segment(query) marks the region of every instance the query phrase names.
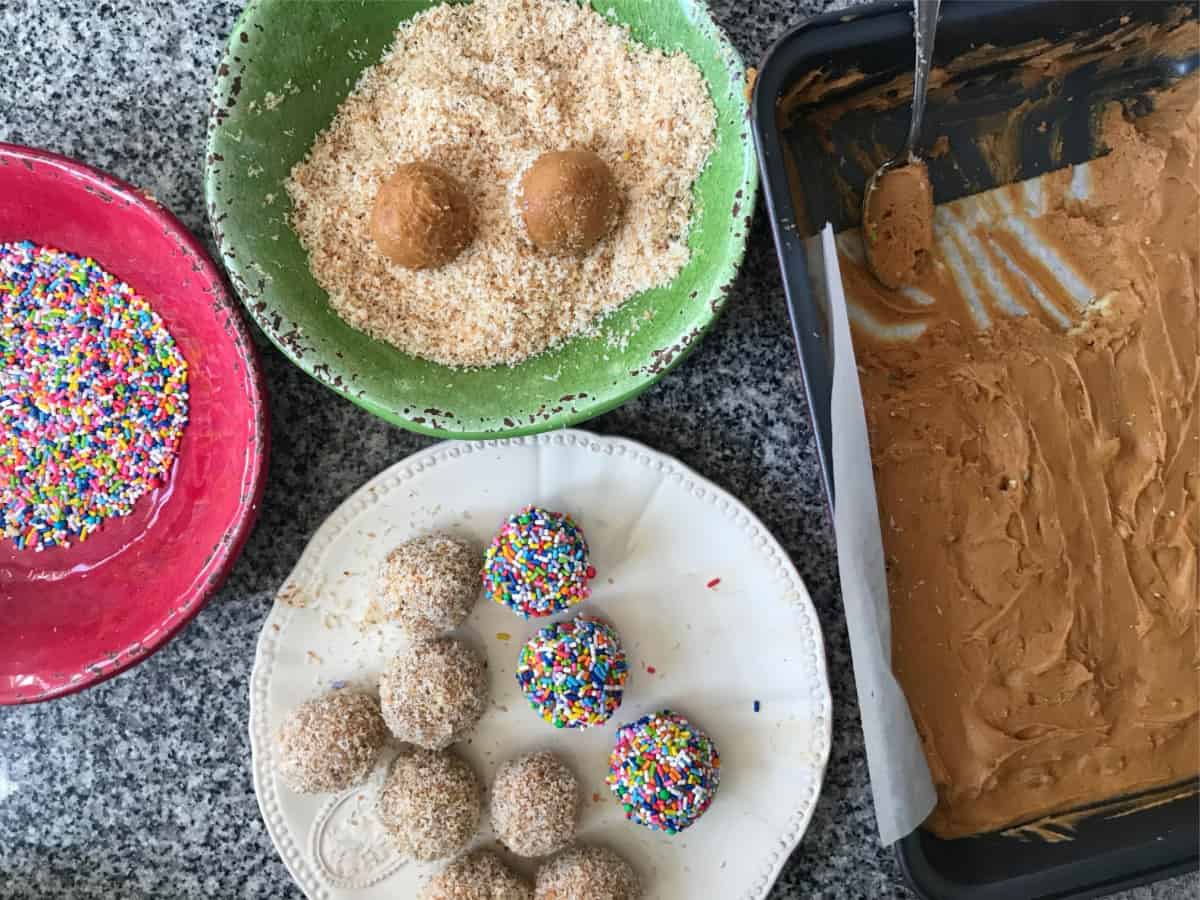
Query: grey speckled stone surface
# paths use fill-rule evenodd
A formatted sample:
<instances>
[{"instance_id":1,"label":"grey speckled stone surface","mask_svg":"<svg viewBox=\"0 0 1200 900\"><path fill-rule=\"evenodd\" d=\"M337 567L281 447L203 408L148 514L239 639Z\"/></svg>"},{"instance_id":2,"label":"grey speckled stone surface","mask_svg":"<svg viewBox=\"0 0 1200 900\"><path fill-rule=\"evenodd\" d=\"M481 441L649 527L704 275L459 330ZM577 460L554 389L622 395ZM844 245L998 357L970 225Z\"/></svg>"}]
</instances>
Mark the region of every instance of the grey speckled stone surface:
<instances>
[{"instance_id":1,"label":"grey speckled stone surface","mask_svg":"<svg viewBox=\"0 0 1200 900\"><path fill-rule=\"evenodd\" d=\"M261 520L231 578L203 612L166 648L139 667L82 695L30 708L0 710L0 898L279 898L299 896L264 832L251 786L247 736L247 683L258 630L276 589L319 524L365 478L429 442L388 426L317 385L264 345L263 362L271 394L273 453ZM833 551L771 240L760 209L744 271L723 319L697 352L656 388L587 427L636 439L673 455L742 498L782 540L808 584L824 625L835 708L833 749L822 799L807 836L779 881L772 898L908 896L891 855L876 842L846 634L839 607ZM0 138L74 155L148 189L208 241L202 201L201 166L209 81L240 3L227 0L120 0L116 2L11 0L0 4ZM748 60L757 60L775 36L823 5L822 0L718 0L715 11ZM1127 894L1128 898L1178 898L1200 894L1200 880L1188 877Z\"/></svg>"}]
</instances>

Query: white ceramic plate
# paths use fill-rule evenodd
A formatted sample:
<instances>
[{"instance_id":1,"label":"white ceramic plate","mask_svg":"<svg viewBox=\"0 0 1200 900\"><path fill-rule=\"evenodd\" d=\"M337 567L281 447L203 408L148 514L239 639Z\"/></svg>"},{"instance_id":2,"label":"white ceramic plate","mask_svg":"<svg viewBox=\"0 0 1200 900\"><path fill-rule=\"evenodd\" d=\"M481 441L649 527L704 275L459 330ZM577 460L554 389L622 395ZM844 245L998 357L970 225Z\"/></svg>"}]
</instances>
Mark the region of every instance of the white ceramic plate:
<instances>
[{"instance_id":1,"label":"white ceramic plate","mask_svg":"<svg viewBox=\"0 0 1200 900\"><path fill-rule=\"evenodd\" d=\"M487 653L492 703L469 741L457 746L489 785L497 766L512 755L544 747L562 755L574 769L583 788L580 839L607 844L626 856L642 875L648 898L763 898L813 815L831 742L831 704L819 624L805 585L778 544L744 505L675 461L630 441L565 431L509 441L441 444L390 467L355 493L318 530L283 587L261 633L251 684L251 739L255 788L269 833L293 877L310 898L412 899L437 866L404 861L391 847L372 811L382 766L366 786L337 796L301 796L279 780L273 739L288 710L337 682L369 684L405 640L393 631L360 626L379 564L391 547L416 534L439 528L473 539L482 549L505 517L529 502L573 513L586 533L597 572L592 599L557 618L585 611L602 614L619 630L631 668L623 705L605 727L579 732L553 729L528 708L514 679L515 661L522 643L544 620L526 621L482 598L459 636ZM712 807L694 827L673 838L627 822L603 780L617 725L665 706L683 713L710 733L722 755L722 783ZM529 875L534 865L508 857ZM476 842L494 843L486 829Z\"/></svg>"}]
</instances>

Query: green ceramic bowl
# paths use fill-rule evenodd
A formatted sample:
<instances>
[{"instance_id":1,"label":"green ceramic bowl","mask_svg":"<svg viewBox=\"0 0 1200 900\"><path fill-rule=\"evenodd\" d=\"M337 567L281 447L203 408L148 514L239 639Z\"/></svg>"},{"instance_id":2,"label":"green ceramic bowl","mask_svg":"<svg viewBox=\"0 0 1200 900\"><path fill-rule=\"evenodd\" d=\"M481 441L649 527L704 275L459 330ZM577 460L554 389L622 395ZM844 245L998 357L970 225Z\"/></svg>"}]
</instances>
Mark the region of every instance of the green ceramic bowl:
<instances>
[{"instance_id":1,"label":"green ceramic bowl","mask_svg":"<svg viewBox=\"0 0 1200 900\"><path fill-rule=\"evenodd\" d=\"M604 321L598 336L578 338L515 367L457 370L408 355L349 327L333 312L326 294L310 275L305 252L289 226L290 202L283 183L366 68L384 55L400 22L435 4L418 0L252 0L235 25L213 89L205 180L210 220L222 259L245 306L270 339L305 372L382 418L411 430L442 437L483 438L525 434L572 425L615 407L657 381L695 345L719 313L743 255L757 188L757 171L747 117L744 64L712 20L702 0L597 0L595 6L631 27L634 38L655 47L686 52L703 71L718 112L718 143L694 189L696 205L689 241L693 258L672 284L637 295ZM628 332L638 322L640 326L622 350L610 344L609 335Z\"/></svg>"}]
</instances>

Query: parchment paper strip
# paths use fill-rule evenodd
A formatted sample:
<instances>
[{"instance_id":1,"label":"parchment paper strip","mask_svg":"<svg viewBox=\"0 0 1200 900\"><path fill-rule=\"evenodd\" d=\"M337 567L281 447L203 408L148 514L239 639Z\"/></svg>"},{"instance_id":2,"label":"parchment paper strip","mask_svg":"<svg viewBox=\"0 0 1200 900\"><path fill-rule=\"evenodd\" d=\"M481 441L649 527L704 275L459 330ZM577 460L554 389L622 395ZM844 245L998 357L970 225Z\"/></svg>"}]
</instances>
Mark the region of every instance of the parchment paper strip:
<instances>
[{"instance_id":1,"label":"parchment paper strip","mask_svg":"<svg viewBox=\"0 0 1200 900\"><path fill-rule=\"evenodd\" d=\"M848 628L874 804L881 843L888 846L915 829L932 810L937 798L909 707L891 669L891 628L883 550L864 409L832 226L827 223L817 239L827 297L834 373L832 392L832 450L835 502L834 522L843 602Z\"/></svg>"}]
</instances>

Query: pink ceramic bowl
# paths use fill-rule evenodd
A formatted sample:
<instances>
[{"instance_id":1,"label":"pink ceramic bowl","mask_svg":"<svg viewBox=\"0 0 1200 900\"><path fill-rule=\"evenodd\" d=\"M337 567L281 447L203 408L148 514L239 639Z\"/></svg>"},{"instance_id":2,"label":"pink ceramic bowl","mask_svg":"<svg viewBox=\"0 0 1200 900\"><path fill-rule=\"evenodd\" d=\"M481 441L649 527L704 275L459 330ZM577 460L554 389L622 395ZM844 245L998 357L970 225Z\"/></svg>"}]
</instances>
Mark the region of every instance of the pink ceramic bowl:
<instances>
[{"instance_id":1,"label":"pink ceramic bowl","mask_svg":"<svg viewBox=\"0 0 1200 900\"><path fill-rule=\"evenodd\" d=\"M140 191L95 169L51 153L0 143L0 242L26 239L92 258L143 295L162 316L189 365L190 415L168 483L140 499L129 516L109 521L84 543L37 552L17 550L11 541L0 539L0 704L32 703L81 690L136 664L169 640L199 609L231 569L251 529L260 502L267 449L264 391L254 348L218 272L200 244L173 215Z\"/></svg>"}]
</instances>

